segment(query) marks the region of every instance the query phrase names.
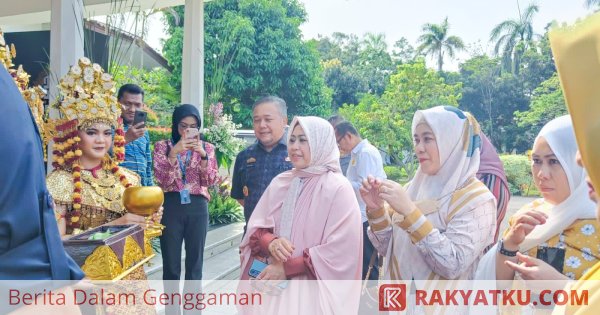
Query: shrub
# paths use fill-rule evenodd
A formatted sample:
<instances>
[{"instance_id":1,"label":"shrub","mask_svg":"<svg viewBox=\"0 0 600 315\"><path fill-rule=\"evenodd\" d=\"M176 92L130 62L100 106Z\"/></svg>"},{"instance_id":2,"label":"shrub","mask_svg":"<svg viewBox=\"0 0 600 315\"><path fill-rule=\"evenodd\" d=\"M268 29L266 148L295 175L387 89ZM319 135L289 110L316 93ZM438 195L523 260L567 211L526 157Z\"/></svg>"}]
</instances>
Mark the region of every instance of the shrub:
<instances>
[{"instance_id":1,"label":"shrub","mask_svg":"<svg viewBox=\"0 0 600 315\"><path fill-rule=\"evenodd\" d=\"M148 107L147 107L144 109L147 113L147 119L149 123L150 126L156 126L159 122L158 114L155 111Z\"/></svg>"},{"instance_id":2,"label":"shrub","mask_svg":"<svg viewBox=\"0 0 600 315\"><path fill-rule=\"evenodd\" d=\"M169 128L153 127L149 127L148 130L150 141L152 145L159 141L172 138L171 137L171 129Z\"/></svg>"},{"instance_id":3,"label":"shrub","mask_svg":"<svg viewBox=\"0 0 600 315\"><path fill-rule=\"evenodd\" d=\"M234 199L230 197L230 192L231 186L227 177L219 177L217 181L213 186L209 187L209 191L211 199L208 205L209 215L209 221L211 225L221 224L225 224L242 221L244 217L243 215L242 206Z\"/></svg>"},{"instance_id":4,"label":"shrub","mask_svg":"<svg viewBox=\"0 0 600 315\"><path fill-rule=\"evenodd\" d=\"M396 182L403 182L407 180L407 176L405 171L399 166L395 166L391 165L389 166L384 166L384 171L386 174L388 179L389 179Z\"/></svg>"},{"instance_id":5,"label":"shrub","mask_svg":"<svg viewBox=\"0 0 600 315\"><path fill-rule=\"evenodd\" d=\"M530 167L531 163L529 159L526 155L501 155L500 158L503 163L511 194L516 195L525 196L538 195L539 193L534 185Z\"/></svg>"},{"instance_id":6,"label":"shrub","mask_svg":"<svg viewBox=\"0 0 600 315\"><path fill-rule=\"evenodd\" d=\"M228 196L226 197L221 196L211 191L211 199L208 206L209 208L209 221L211 225L222 224L227 224L235 222L239 222L243 220L243 216L242 207L236 200Z\"/></svg>"}]
</instances>

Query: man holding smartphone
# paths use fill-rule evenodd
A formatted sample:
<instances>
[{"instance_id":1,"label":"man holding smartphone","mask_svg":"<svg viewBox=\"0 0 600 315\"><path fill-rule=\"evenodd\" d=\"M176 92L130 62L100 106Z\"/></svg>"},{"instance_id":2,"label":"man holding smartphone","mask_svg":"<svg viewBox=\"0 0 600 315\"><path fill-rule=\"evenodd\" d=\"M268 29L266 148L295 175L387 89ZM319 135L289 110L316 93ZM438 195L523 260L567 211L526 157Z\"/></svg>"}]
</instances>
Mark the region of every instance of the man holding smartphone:
<instances>
[{"instance_id":1,"label":"man holding smartphone","mask_svg":"<svg viewBox=\"0 0 600 315\"><path fill-rule=\"evenodd\" d=\"M141 178L141 182L143 186L154 186L152 167L152 160L149 135L146 126L146 112L142 111L145 106L143 102L144 92L142 88L134 84L125 84L118 90L118 100L122 107L122 117L124 125L125 135L125 161L120 165L138 174Z\"/></svg>"}]
</instances>

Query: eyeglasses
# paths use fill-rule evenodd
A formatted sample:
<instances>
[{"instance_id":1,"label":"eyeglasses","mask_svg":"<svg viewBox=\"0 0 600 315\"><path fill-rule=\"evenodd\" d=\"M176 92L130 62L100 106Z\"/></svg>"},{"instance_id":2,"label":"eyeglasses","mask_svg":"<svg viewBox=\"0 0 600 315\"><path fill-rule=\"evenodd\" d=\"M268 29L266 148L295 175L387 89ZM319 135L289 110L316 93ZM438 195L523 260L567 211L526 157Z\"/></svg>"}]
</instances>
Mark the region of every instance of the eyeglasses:
<instances>
[{"instance_id":1,"label":"eyeglasses","mask_svg":"<svg viewBox=\"0 0 600 315\"><path fill-rule=\"evenodd\" d=\"M198 125L196 124L188 125L184 123L179 123L178 126L179 128L184 129L192 128L194 129L198 129Z\"/></svg>"},{"instance_id":2,"label":"eyeglasses","mask_svg":"<svg viewBox=\"0 0 600 315\"><path fill-rule=\"evenodd\" d=\"M343 140L345 135L344 136L338 137L336 137L336 142L339 147L341 141Z\"/></svg>"}]
</instances>

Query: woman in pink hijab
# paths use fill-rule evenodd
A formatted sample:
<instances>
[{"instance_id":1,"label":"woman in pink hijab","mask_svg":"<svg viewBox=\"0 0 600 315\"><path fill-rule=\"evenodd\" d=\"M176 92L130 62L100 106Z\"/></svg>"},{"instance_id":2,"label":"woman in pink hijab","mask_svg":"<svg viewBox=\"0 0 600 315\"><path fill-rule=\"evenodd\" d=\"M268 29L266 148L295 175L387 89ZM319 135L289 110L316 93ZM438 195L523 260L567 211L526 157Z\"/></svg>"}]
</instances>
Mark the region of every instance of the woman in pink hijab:
<instances>
[{"instance_id":1,"label":"woman in pink hijab","mask_svg":"<svg viewBox=\"0 0 600 315\"><path fill-rule=\"evenodd\" d=\"M284 287L281 282L287 280L361 280L362 227L359 207L351 185L341 173L334 129L326 120L316 117L296 117L292 122L288 136L288 155L295 168L274 178L258 203L248 224L248 230L241 244L242 280L256 279L260 286L272 284ZM285 289L281 290L282 298L285 302L269 301L268 311L279 311L287 313L300 312L300 305L304 314L312 308L315 313L337 313L341 310L357 313L361 286L351 285L341 285L339 281L318 281L302 282L290 281ZM263 269L259 268L261 262L269 264ZM307 290L308 286L317 290Z\"/></svg>"}]
</instances>

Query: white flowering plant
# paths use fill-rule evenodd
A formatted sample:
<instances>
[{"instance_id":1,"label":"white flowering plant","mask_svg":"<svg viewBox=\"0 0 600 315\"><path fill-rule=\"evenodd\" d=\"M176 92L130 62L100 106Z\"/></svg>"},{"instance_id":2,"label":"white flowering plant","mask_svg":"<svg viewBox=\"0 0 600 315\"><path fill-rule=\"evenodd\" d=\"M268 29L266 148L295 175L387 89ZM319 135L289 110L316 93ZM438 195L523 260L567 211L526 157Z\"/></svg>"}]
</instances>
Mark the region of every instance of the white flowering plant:
<instances>
[{"instance_id":1,"label":"white flowering plant","mask_svg":"<svg viewBox=\"0 0 600 315\"><path fill-rule=\"evenodd\" d=\"M204 139L216 146L216 155L219 166L226 168L229 172L232 164L236 156L243 147L244 143L243 140L235 137L236 130L242 126L234 123L231 115L223 114L223 104L219 102L216 104L211 104L208 110L208 115L205 115L207 128L204 129Z\"/></svg>"}]
</instances>

